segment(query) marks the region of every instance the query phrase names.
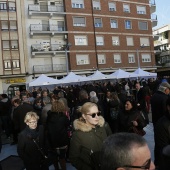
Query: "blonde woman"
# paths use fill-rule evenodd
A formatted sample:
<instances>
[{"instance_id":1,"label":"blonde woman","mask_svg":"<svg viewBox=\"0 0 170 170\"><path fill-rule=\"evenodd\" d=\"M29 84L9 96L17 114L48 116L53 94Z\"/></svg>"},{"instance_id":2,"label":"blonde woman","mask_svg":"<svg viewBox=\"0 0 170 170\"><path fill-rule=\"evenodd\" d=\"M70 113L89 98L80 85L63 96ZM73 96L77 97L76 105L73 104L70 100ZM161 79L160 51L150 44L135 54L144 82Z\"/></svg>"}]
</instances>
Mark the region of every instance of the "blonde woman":
<instances>
[{"instance_id":1,"label":"blonde woman","mask_svg":"<svg viewBox=\"0 0 170 170\"><path fill-rule=\"evenodd\" d=\"M37 127L37 123L39 118L35 112L28 112L25 117L24 121L26 124L27 125L25 129L19 134L17 150L19 156L20 156L24 163L26 170L48 170L48 167L44 164L42 164L42 160L44 160L45 156L45 155L42 149L41 151L40 148L44 148L44 131L42 126Z\"/></svg>"},{"instance_id":2,"label":"blonde woman","mask_svg":"<svg viewBox=\"0 0 170 170\"><path fill-rule=\"evenodd\" d=\"M79 108L79 110L82 115L80 118L75 120L73 124L75 130L72 137L70 147L70 153L69 157L72 164L76 169L81 170L94 170L94 168L91 163L91 155L100 151L102 146L103 140L109 135L111 135L111 131L109 127L105 122L103 117L101 116L97 106L95 103L88 102Z\"/></svg>"}]
</instances>

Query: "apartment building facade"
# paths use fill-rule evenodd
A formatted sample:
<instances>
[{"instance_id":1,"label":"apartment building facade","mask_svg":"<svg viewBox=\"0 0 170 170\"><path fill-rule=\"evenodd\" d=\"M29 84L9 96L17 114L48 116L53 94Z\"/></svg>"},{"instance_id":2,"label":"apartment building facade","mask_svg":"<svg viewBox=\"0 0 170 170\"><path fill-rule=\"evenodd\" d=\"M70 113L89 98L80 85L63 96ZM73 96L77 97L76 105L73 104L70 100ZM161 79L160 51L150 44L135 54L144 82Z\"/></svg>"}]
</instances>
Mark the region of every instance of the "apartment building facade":
<instances>
[{"instance_id":1,"label":"apartment building facade","mask_svg":"<svg viewBox=\"0 0 170 170\"><path fill-rule=\"evenodd\" d=\"M153 31L153 35L155 36L154 44L155 54L156 64L158 67L157 66L157 71L159 76L170 76L169 68L170 66L170 24L168 24Z\"/></svg>"},{"instance_id":2,"label":"apartment building facade","mask_svg":"<svg viewBox=\"0 0 170 170\"><path fill-rule=\"evenodd\" d=\"M17 25L19 29L17 31L20 39L18 47L20 53L20 65L21 75L25 73L25 79L28 82L37 77L42 73L55 78L59 78L67 75L70 70L80 75L91 75L95 70L99 70L104 73L108 74L113 72L119 68L121 68L127 71L133 71L140 67L149 71L156 71L155 62L152 31L152 27L156 26L157 22L156 16L152 14L156 11L155 1L143 0L75 0L16 0L6 0L7 3L15 1L16 7L20 4L20 9L16 9L18 18ZM13 76L15 74L11 69L9 75ZM4 65L2 65L2 72L4 76ZM8 11L9 15L12 12Z\"/></svg>"},{"instance_id":3,"label":"apartment building facade","mask_svg":"<svg viewBox=\"0 0 170 170\"><path fill-rule=\"evenodd\" d=\"M25 49L23 41L24 41L24 23L23 8L20 8L24 5L22 0L0 0L0 93L6 92L6 91L10 85L12 85L9 89L9 93L15 89L16 90L23 88L25 88L26 77L27 69L27 60L28 58L27 53ZM13 85L14 84L19 84L20 86L21 87L17 86Z\"/></svg>"}]
</instances>

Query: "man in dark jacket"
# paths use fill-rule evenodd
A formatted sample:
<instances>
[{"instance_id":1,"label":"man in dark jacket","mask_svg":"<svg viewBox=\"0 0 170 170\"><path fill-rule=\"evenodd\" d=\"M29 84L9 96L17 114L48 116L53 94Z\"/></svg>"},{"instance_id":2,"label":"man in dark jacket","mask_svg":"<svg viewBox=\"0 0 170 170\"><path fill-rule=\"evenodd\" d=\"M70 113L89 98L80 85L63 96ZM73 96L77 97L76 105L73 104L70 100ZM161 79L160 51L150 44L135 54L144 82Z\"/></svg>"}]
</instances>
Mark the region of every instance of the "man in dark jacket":
<instances>
[{"instance_id":1,"label":"man in dark jacket","mask_svg":"<svg viewBox=\"0 0 170 170\"><path fill-rule=\"evenodd\" d=\"M165 115L166 111L166 102L168 98L168 94L170 93L170 84L166 82L162 82L164 83L161 83L157 92L155 92L151 98L151 102L152 118L153 126L155 126L156 122L163 116Z\"/></svg>"},{"instance_id":2,"label":"man in dark jacket","mask_svg":"<svg viewBox=\"0 0 170 170\"><path fill-rule=\"evenodd\" d=\"M0 116L2 123L2 125L5 131L5 133L8 139L9 136L10 138L11 130L11 119L10 117L12 105L10 100L6 94L1 94L0 109Z\"/></svg>"},{"instance_id":3,"label":"man in dark jacket","mask_svg":"<svg viewBox=\"0 0 170 170\"><path fill-rule=\"evenodd\" d=\"M22 101L24 103L19 106L18 107L14 115L13 114L13 119L14 119L16 124L18 124L18 128L19 132L20 132L25 129L26 125L24 122L24 119L27 113L27 112L34 111L33 106L32 106L27 98L23 98L25 99Z\"/></svg>"},{"instance_id":4,"label":"man in dark jacket","mask_svg":"<svg viewBox=\"0 0 170 170\"><path fill-rule=\"evenodd\" d=\"M155 126L155 165L159 167L161 164L163 156L162 154L163 148L167 146L168 145L170 145L170 98L169 96L166 103L167 107L167 110L164 116L161 117L157 122ZM162 170L161 167L160 169Z\"/></svg>"},{"instance_id":5,"label":"man in dark jacket","mask_svg":"<svg viewBox=\"0 0 170 170\"><path fill-rule=\"evenodd\" d=\"M142 111L145 118L147 124L149 124L149 119L147 111L146 103L145 98L146 94L145 93L144 88L141 87L139 82L138 81L135 85L136 89L135 98L136 104L137 102L138 109Z\"/></svg>"},{"instance_id":6,"label":"man in dark jacket","mask_svg":"<svg viewBox=\"0 0 170 170\"><path fill-rule=\"evenodd\" d=\"M73 122L76 118L77 119L81 117L81 114L78 110L78 108L84 104L84 103L89 102L89 98L88 94L86 90L81 90L79 93L79 101L76 106L75 106L73 115L72 120Z\"/></svg>"}]
</instances>

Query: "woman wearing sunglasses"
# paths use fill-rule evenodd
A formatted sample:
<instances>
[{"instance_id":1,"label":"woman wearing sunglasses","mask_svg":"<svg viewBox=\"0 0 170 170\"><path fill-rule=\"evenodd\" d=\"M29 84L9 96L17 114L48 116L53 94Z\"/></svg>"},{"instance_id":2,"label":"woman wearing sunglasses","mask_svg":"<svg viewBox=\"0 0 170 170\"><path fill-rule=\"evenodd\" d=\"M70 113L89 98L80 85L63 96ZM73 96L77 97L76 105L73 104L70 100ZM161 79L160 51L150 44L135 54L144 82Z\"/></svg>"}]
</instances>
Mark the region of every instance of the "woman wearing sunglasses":
<instances>
[{"instance_id":1,"label":"woman wearing sunglasses","mask_svg":"<svg viewBox=\"0 0 170 170\"><path fill-rule=\"evenodd\" d=\"M94 155L100 151L104 140L107 136L111 135L111 131L110 128L106 122L105 124L104 118L101 116L97 106L95 103L87 102L82 107L78 108L82 115L79 119L76 119L73 123L74 128L75 130L72 137L70 147L70 155L69 157L72 164L76 169L81 170L94 170L93 165L92 167L91 161L92 155Z\"/></svg>"}]
</instances>

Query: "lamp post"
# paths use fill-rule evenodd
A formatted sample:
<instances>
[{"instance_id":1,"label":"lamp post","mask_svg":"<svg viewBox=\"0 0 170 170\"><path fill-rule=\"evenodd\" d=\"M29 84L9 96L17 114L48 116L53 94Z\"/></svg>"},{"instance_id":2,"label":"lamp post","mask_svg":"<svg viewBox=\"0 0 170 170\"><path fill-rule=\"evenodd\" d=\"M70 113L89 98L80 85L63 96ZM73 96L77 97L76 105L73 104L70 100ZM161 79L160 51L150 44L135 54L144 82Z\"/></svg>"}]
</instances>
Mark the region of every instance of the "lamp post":
<instances>
[{"instance_id":1,"label":"lamp post","mask_svg":"<svg viewBox=\"0 0 170 170\"><path fill-rule=\"evenodd\" d=\"M140 68L140 62L139 55L139 51L140 50L136 49L137 58L138 62L138 68Z\"/></svg>"},{"instance_id":2,"label":"lamp post","mask_svg":"<svg viewBox=\"0 0 170 170\"><path fill-rule=\"evenodd\" d=\"M65 50L66 62L66 66L67 76L69 72L69 66L68 57L68 53L67 52L69 48L71 45L71 43L67 43L65 46Z\"/></svg>"},{"instance_id":3,"label":"lamp post","mask_svg":"<svg viewBox=\"0 0 170 170\"><path fill-rule=\"evenodd\" d=\"M139 49L137 49L136 50L137 57L138 63L138 68L140 68L140 60L139 53ZM143 48L145 48L145 46L143 45L139 47L141 48L140 49Z\"/></svg>"}]
</instances>

